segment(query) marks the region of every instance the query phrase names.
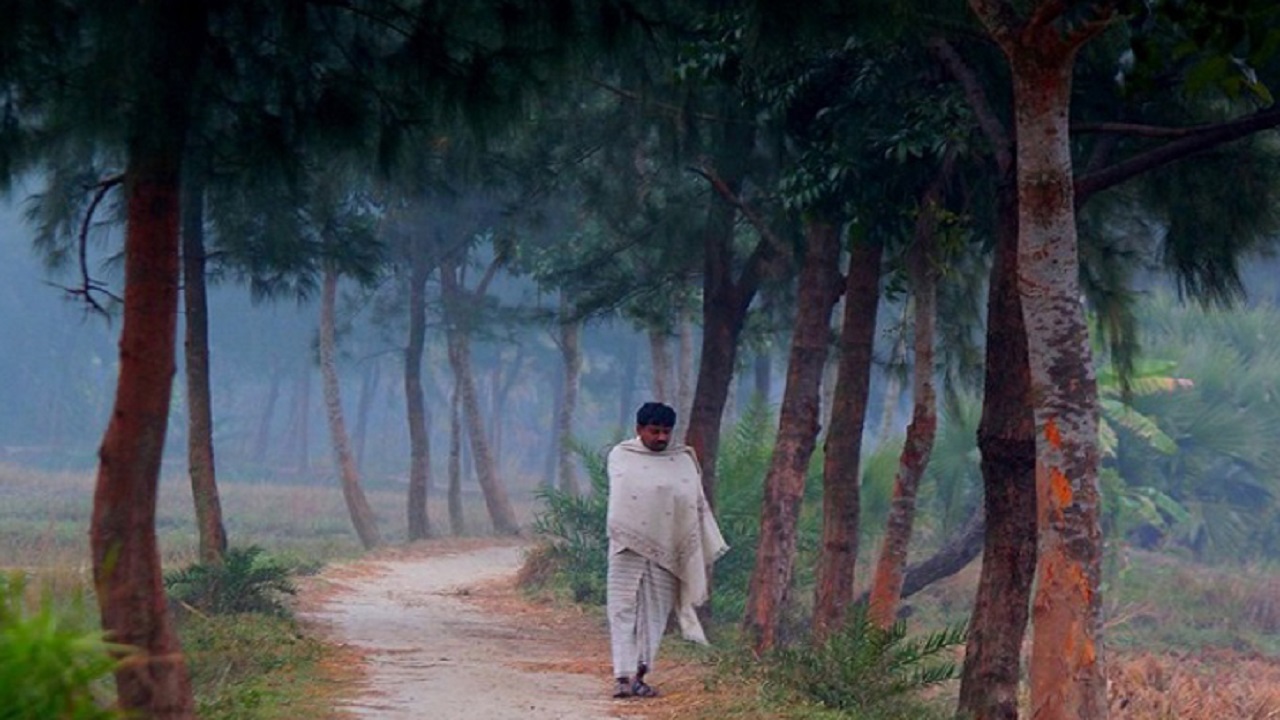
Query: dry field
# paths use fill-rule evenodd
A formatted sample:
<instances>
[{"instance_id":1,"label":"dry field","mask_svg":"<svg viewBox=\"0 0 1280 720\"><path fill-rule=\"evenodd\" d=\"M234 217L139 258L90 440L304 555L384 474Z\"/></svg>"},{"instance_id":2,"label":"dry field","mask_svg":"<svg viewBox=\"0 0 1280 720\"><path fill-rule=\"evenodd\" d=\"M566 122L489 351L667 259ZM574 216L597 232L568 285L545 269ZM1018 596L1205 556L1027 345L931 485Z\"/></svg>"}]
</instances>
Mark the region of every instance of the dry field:
<instances>
[{"instance_id":1,"label":"dry field","mask_svg":"<svg viewBox=\"0 0 1280 720\"><path fill-rule=\"evenodd\" d=\"M88 530L94 483L93 473L43 473L0 463L0 568L23 568L57 588L66 584L83 586L89 574ZM336 480L319 478L312 485L220 482L220 496L229 542L234 546L259 545L273 555L306 563L352 557L362 552ZM165 567L183 566L195 559L197 546L190 489L185 475L171 475L161 480L156 524ZM405 487L367 490L387 543L403 542L405 534ZM491 528L481 496L464 493L465 535L482 535ZM441 531L449 528L444 496L433 493L428 502L432 527ZM512 497L518 516L524 521L531 520L535 506L531 500Z\"/></svg>"}]
</instances>

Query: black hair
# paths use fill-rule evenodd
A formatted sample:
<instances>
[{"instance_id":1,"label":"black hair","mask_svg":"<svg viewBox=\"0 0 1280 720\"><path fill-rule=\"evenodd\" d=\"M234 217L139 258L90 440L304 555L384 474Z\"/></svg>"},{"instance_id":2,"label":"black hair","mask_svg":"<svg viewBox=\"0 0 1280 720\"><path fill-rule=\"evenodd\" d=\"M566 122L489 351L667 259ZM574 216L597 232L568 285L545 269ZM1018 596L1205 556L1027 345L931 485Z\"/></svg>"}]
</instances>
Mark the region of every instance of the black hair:
<instances>
[{"instance_id":1,"label":"black hair","mask_svg":"<svg viewBox=\"0 0 1280 720\"><path fill-rule=\"evenodd\" d=\"M645 426L674 427L676 422L676 413L674 409L667 405L657 402L646 402L638 410L636 416L637 426Z\"/></svg>"}]
</instances>

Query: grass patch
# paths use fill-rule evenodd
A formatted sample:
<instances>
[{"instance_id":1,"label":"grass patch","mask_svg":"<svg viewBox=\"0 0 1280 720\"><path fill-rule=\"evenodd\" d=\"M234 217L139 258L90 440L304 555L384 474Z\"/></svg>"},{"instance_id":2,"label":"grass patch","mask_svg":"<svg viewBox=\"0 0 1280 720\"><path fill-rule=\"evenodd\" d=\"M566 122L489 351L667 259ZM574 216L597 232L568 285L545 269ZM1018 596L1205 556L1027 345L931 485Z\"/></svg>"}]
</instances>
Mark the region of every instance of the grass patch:
<instances>
[{"instance_id":1,"label":"grass patch","mask_svg":"<svg viewBox=\"0 0 1280 720\"><path fill-rule=\"evenodd\" d=\"M331 686L325 667L327 647L302 632L296 622L288 618L261 614L201 615L192 613L181 618L178 628L195 689L199 714L202 720L277 720L332 717L332 696L324 689Z\"/></svg>"}]
</instances>

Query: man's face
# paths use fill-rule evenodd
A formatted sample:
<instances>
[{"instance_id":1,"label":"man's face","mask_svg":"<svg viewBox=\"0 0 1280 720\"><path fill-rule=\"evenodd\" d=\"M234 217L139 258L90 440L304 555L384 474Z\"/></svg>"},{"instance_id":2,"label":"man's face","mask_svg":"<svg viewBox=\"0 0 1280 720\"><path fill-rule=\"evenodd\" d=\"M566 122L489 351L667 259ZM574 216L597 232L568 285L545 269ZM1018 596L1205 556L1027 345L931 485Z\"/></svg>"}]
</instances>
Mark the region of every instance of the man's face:
<instances>
[{"instance_id":1,"label":"man's face","mask_svg":"<svg viewBox=\"0 0 1280 720\"><path fill-rule=\"evenodd\" d=\"M672 427L656 425L637 425L637 431L638 435L643 445L648 449L652 451L661 451L666 449L671 439Z\"/></svg>"}]
</instances>

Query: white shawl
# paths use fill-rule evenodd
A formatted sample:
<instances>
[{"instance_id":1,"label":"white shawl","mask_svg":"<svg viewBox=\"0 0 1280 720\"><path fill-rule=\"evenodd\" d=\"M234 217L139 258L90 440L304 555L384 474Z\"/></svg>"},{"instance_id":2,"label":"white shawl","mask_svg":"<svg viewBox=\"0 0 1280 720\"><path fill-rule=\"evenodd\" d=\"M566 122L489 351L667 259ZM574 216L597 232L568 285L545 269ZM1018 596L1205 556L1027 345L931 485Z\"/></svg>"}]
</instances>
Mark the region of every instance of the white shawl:
<instances>
[{"instance_id":1,"label":"white shawl","mask_svg":"<svg viewBox=\"0 0 1280 720\"><path fill-rule=\"evenodd\" d=\"M682 633L686 639L706 644L706 637L693 609L709 600L709 568L728 549L703 494L699 464L693 451L686 446L672 446L662 451L650 451L637 437L616 445L609 453L607 464L610 488L607 518L611 554L628 548L669 571L680 580L680 595L677 601L677 611Z\"/></svg>"}]
</instances>

